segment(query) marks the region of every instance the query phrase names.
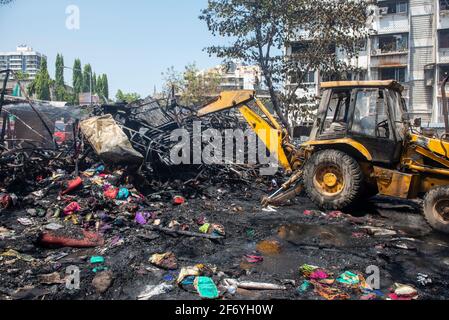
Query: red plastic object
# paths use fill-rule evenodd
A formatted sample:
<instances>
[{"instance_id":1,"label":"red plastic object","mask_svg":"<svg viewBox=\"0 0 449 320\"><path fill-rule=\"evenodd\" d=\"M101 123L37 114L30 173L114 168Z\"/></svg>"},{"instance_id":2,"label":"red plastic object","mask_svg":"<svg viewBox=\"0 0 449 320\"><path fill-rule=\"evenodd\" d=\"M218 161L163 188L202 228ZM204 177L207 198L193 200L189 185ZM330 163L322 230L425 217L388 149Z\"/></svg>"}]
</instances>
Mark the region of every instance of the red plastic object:
<instances>
[{"instance_id":1,"label":"red plastic object","mask_svg":"<svg viewBox=\"0 0 449 320\"><path fill-rule=\"evenodd\" d=\"M76 202L72 202L63 210L65 215L71 215L81 210L81 209L80 205Z\"/></svg>"},{"instance_id":2,"label":"red plastic object","mask_svg":"<svg viewBox=\"0 0 449 320\"><path fill-rule=\"evenodd\" d=\"M173 199L173 204L176 205L181 205L185 203L185 198L184 198L180 196L175 196Z\"/></svg>"},{"instance_id":3,"label":"red plastic object","mask_svg":"<svg viewBox=\"0 0 449 320\"><path fill-rule=\"evenodd\" d=\"M110 188L104 192L104 195L105 197L113 200L116 199L117 195L118 195L119 189L115 188Z\"/></svg>"},{"instance_id":4,"label":"red plastic object","mask_svg":"<svg viewBox=\"0 0 449 320\"><path fill-rule=\"evenodd\" d=\"M65 190L60 194L65 195L77 189L82 186L83 182L83 180L79 177L77 177L77 178L68 182L68 186L66 190Z\"/></svg>"},{"instance_id":5,"label":"red plastic object","mask_svg":"<svg viewBox=\"0 0 449 320\"><path fill-rule=\"evenodd\" d=\"M45 246L65 247L80 248L87 248L100 246L104 245L104 240L99 234L90 232L83 230L83 238L81 239L75 236L71 237L66 235L58 235L52 232L46 232L41 235L40 239L40 243Z\"/></svg>"},{"instance_id":6,"label":"red plastic object","mask_svg":"<svg viewBox=\"0 0 449 320\"><path fill-rule=\"evenodd\" d=\"M12 204L12 198L7 194L2 194L4 195L0 195L0 205L4 208L6 209L7 208Z\"/></svg>"}]
</instances>

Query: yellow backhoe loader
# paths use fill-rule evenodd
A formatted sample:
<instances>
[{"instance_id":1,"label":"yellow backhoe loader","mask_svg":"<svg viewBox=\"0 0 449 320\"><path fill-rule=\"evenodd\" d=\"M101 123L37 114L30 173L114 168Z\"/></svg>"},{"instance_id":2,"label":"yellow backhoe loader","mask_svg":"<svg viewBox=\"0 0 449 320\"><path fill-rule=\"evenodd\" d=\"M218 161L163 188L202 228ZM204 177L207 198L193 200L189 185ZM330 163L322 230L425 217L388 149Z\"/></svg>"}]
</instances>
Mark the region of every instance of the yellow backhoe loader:
<instances>
[{"instance_id":1,"label":"yellow backhoe loader","mask_svg":"<svg viewBox=\"0 0 449 320\"><path fill-rule=\"evenodd\" d=\"M433 228L442 232L449 233L449 138L449 129L445 91L446 79L443 84L442 89L446 129L446 134L440 138L428 135L424 135L416 130L419 121L412 125L407 112L405 101L402 96L403 87L395 81L343 81L322 83L322 96L315 123L309 140L298 148L293 145L287 132L255 95L254 91L231 91L223 92L216 99L199 110L198 116L203 116L237 107L250 126L262 140L270 152L275 154L280 164L291 177L278 191L264 200L264 205L283 202L305 191L308 197L321 208L331 210L345 209L359 201L377 194L406 199L424 198L424 217ZM267 138L266 131L277 136L276 142Z\"/></svg>"}]
</instances>

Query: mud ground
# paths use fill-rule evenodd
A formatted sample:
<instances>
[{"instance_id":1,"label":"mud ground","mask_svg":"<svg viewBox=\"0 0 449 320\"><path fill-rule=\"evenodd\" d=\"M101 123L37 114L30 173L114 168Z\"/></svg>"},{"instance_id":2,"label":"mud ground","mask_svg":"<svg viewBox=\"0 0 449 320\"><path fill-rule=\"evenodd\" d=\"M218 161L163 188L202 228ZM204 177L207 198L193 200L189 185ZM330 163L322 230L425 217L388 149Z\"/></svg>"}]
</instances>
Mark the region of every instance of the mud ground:
<instances>
[{"instance_id":1,"label":"mud ground","mask_svg":"<svg viewBox=\"0 0 449 320\"><path fill-rule=\"evenodd\" d=\"M179 268L201 263L216 267L213 280L219 285L223 278L282 284L288 288L283 291L254 291L238 290L235 295L225 293L221 299L306 299L321 300L322 298L312 291L299 293L297 289L304 280L298 269L303 264L315 265L327 270L337 276L345 271L365 273L367 267L373 265L380 267L381 290L386 293L393 283L410 284L418 289L419 299L448 299L449 237L433 232L421 216L419 203L393 201L386 198L375 198L356 210L338 217L320 212L307 198L297 198L292 205L277 208L272 212L263 211L259 203L260 197L268 191L262 187L233 186L210 186L201 197L185 195L188 201L180 206L172 205L169 198L162 198L152 203L164 226L174 219L181 224L188 224L191 231L197 231L197 219L206 218L208 222L221 224L225 227L226 237L222 240L212 240L200 238L170 235L148 230L126 218L118 224L116 219L108 229L104 230L105 246L89 249L75 249L67 248L51 249L38 247L36 239L44 224L48 223L47 218L33 218L34 225L24 226L17 222L17 218L28 216L25 211L19 210L0 213L0 226L15 233L0 239L0 253L12 248L24 255L32 256L33 260L7 257L0 257L0 299L79 300L100 300L107 299L134 300L150 285L157 285L165 282L174 284L174 289L152 299L196 300L200 299L196 291L179 288L174 282L178 273L161 270L151 265L148 260L152 254L171 251L177 256ZM91 282L95 275L88 258L100 255L105 258L105 264L113 273L113 283L104 294L97 293ZM39 275L57 272L64 278L66 268L73 265L80 268L80 290L67 290L64 283L49 285L41 284ZM256 251L258 243L264 240L276 240L280 245L279 253L263 254L263 262L255 264L245 263L243 256ZM366 231L365 226L375 226L396 231L396 235L375 236ZM418 274L426 274L433 282L423 285L418 282ZM353 294L351 299L358 299L359 295ZM69 221L66 228L71 228Z\"/></svg>"}]
</instances>

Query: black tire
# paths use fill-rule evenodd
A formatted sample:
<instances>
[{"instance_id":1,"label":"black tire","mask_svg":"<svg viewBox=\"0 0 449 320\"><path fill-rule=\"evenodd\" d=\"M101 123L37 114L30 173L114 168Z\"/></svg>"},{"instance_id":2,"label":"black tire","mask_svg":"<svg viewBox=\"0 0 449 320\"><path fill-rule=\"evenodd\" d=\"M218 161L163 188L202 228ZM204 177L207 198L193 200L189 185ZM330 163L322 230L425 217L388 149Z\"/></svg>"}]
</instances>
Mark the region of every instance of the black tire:
<instances>
[{"instance_id":1,"label":"black tire","mask_svg":"<svg viewBox=\"0 0 449 320\"><path fill-rule=\"evenodd\" d=\"M443 187L437 187L431 190L425 195L423 208L424 212L424 216L429 225L434 229L444 233L449 234L449 189L448 185Z\"/></svg>"},{"instance_id":2,"label":"black tire","mask_svg":"<svg viewBox=\"0 0 449 320\"><path fill-rule=\"evenodd\" d=\"M330 210L339 210L347 208L355 203L360 197L363 190L363 173L357 161L346 153L336 150L324 150L316 153L308 160L304 168L304 184L305 190L309 198L318 206L323 209ZM339 170L340 179L343 180L342 187L340 184L340 190L335 192L329 193L319 187L318 181L320 173L325 168L332 168L332 170Z\"/></svg>"}]
</instances>

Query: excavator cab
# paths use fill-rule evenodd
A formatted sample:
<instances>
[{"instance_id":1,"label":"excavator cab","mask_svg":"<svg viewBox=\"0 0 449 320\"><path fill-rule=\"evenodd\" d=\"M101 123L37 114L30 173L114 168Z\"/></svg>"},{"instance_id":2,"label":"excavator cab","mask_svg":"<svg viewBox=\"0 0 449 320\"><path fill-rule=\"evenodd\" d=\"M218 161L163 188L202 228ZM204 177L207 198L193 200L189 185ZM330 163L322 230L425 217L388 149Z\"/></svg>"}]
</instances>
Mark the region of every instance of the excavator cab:
<instances>
[{"instance_id":1,"label":"excavator cab","mask_svg":"<svg viewBox=\"0 0 449 320\"><path fill-rule=\"evenodd\" d=\"M400 161L404 135L403 116L406 111L401 94L403 87L395 81L344 81L322 83L323 94L316 121L308 145L314 145L322 148L330 145L334 148L341 149L355 157L366 158L368 154L371 159L366 159L376 163L381 163L387 165L392 165Z\"/></svg>"}]
</instances>

